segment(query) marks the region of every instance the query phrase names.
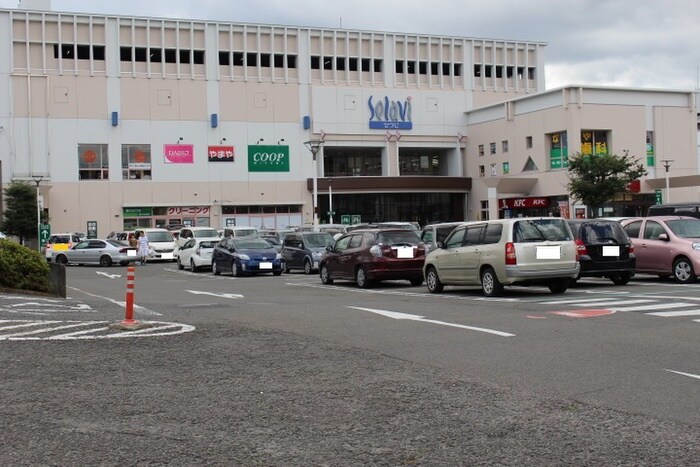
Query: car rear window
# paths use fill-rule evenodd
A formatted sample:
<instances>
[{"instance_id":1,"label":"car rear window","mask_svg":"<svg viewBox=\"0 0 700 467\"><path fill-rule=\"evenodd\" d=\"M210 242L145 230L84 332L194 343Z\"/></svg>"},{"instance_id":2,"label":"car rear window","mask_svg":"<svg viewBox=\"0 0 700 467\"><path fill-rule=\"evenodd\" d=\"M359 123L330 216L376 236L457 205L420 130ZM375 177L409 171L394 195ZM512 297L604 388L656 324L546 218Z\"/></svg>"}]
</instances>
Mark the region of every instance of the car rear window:
<instances>
[{"instance_id":1,"label":"car rear window","mask_svg":"<svg viewBox=\"0 0 700 467\"><path fill-rule=\"evenodd\" d=\"M418 245L421 241L415 231L409 230L401 231L380 232L377 237L377 243L387 245Z\"/></svg>"},{"instance_id":2,"label":"car rear window","mask_svg":"<svg viewBox=\"0 0 700 467\"><path fill-rule=\"evenodd\" d=\"M220 242L216 241L200 241L199 246L201 248L213 248Z\"/></svg>"},{"instance_id":3,"label":"car rear window","mask_svg":"<svg viewBox=\"0 0 700 467\"><path fill-rule=\"evenodd\" d=\"M194 237L201 238L210 238L219 237L218 231L214 229L210 229L212 230L199 230L193 231L193 233Z\"/></svg>"},{"instance_id":4,"label":"car rear window","mask_svg":"<svg viewBox=\"0 0 700 467\"><path fill-rule=\"evenodd\" d=\"M528 219L515 222L513 229L513 238L516 243L522 243L548 241L563 241L572 240L569 229L567 227L566 222L562 219Z\"/></svg>"},{"instance_id":5,"label":"car rear window","mask_svg":"<svg viewBox=\"0 0 700 467\"><path fill-rule=\"evenodd\" d=\"M591 223L585 223L581 225L580 234L581 239L585 244L604 243L614 242L617 243L627 243L629 242L627 234L624 231L619 223L613 222L593 222Z\"/></svg>"},{"instance_id":6,"label":"car rear window","mask_svg":"<svg viewBox=\"0 0 700 467\"><path fill-rule=\"evenodd\" d=\"M71 243L71 236L69 235L54 235L50 237L49 243Z\"/></svg>"}]
</instances>

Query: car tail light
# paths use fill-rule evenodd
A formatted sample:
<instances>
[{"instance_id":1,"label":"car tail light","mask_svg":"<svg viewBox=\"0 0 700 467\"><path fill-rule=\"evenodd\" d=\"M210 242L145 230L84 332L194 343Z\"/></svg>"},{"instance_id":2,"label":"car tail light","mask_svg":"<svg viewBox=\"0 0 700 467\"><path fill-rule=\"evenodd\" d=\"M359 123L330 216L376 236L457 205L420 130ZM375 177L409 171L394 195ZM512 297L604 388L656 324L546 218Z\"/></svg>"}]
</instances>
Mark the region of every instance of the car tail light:
<instances>
[{"instance_id":1,"label":"car tail light","mask_svg":"<svg viewBox=\"0 0 700 467\"><path fill-rule=\"evenodd\" d=\"M631 243L628 247L628 253L633 253L634 251L634 247Z\"/></svg>"},{"instance_id":2,"label":"car tail light","mask_svg":"<svg viewBox=\"0 0 700 467\"><path fill-rule=\"evenodd\" d=\"M505 264L508 265L516 265L517 263L515 248L514 244L512 242L508 242L505 246Z\"/></svg>"},{"instance_id":3,"label":"car tail light","mask_svg":"<svg viewBox=\"0 0 700 467\"><path fill-rule=\"evenodd\" d=\"M131 249L124 247L126 248L121 248L119 251L120 254L127 254L127 252Z\"/></svg>"},{"instance_id":4,"label":"car tail light","mask_svg":"<svg viewBox=\"0 0 700 467\"><path fill-rule=\"evenodd\" d=\"M587 247L586 246L581 239L576 239L575 242L576 245L577 259L582 255L588 255Z\"/></svg>"}]
</instances>

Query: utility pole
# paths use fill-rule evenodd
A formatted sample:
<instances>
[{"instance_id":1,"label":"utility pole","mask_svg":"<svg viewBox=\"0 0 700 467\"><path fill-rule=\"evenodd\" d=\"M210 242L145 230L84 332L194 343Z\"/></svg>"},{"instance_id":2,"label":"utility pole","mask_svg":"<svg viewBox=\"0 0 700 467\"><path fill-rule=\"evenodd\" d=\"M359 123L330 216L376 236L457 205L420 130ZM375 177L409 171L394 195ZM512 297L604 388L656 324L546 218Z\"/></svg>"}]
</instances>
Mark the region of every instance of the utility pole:
<instances>
[{"instance_id":1,"label":"utility pole","mask_svg":"<svg viewBox=\"0 0 700 467\"><path fill-rule=\"evenodd\" d=\"M665 176L666 194L666 198L665 203L669 203L670 201L670 194L669 173L669 169L674 160L666 159L661 160L662 164L663 163L665 170Z\"/></svg>"}]
</instances>

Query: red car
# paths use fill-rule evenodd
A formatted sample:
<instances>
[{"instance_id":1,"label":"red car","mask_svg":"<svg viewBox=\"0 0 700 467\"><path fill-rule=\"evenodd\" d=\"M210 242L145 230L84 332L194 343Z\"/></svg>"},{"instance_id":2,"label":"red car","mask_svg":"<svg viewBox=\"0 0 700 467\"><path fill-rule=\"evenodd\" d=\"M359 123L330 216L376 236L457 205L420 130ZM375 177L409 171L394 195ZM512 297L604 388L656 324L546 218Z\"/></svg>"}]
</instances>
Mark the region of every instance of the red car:
<instances>
[{"instance_id":1,"label":"red car","mask_svg":"<svg viewBox=\"0 0 700 467\"><path fill-rule=\"evenodd\" d=\"M321 280L323 284L331 284L337 279L355 281L360 288L367 288L383 280L409 280L414 287L423 284L423 274L422 269L425 258L426 248L415 231L402 229L378 229L362 229L354 230L338 238L333 246L328 247L319 264Z\"/></svg>"},{"instance_id":2,"label":"red car","mask_svg":"<svg viewBox=\"0 0 700 467\"><path fill-rule=\"evenodd\" d=\"M645 218L629 219L622 222L622 226L632 241L636 257L636 272L641 273L656 274L662 277L673 276L678 283L690 283L695 281L700 269L700 219L680 216L654 216Z\"/></svg>"}]
</instances>

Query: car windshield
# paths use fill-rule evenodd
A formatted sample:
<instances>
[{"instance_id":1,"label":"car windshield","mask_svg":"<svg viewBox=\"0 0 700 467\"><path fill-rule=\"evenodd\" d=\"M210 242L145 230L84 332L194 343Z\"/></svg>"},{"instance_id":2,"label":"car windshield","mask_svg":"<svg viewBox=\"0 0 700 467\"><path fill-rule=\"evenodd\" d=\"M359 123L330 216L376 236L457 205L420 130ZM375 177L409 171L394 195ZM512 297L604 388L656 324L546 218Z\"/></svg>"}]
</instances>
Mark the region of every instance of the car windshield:
<instances>
[{"instance_id":1,"label":"car windshield","mask_svg":"<svg viewBox=\"0 0 700 467\"><path fill-rule=\"evenodd\" d=\"M253 229L238 229L234 232L236 236L248 236L255 235L257 234L257 230Z\"/></svg>"},{"instance_id":2,"label":"car windshield","mask_svg":"<svg viewBox=\"0 0 700 467\"><path fill-rule=\"evenodd\" d=\"M173 242L174 240L172 234L168 232L148 232L147 235L150 242Z\"/></svg>"},{"instance_id":3,"label":"car windshield","mask_svg":"<svg viewBox=\"0 0 700 467\"><path fill-rule=\"evenodd\" d=\"M324 232L320 233L314 233L303 236L307 247L314 248L324 248L329 245L332 245L334 241L332 236L329 233Z\"/></svg>"},{"instance_id":4,"label":"car windshield","mask_svg":"<svg viewBox=\"0 0 700 467\"><path fill-rule=\"evenodd\" d=\"M234 244L237 249L273 249L272 245L263 239L259 238L243 238L234 241Z\"/></svg>"},{"instance_id":5,"label":"car windshield","mask_svg":"<svg viewBox=\"0 0 700 467\"><path fill-rule=\"evenodd\" d=\"M516 243L521 243L547 241L563 241L572 240L564 219L526 219L528 220L517 221L514 226L513 236Z\"/></svg>"},{"instance_id":6,"label":"car windshield","mask_svg":"<svg viewBox=\"0 0 700 467\"><path fill-rule=\"evenodd\" d=\"M422 242L421 241L415 231L410 230L398 231L380 232L378 236L378 243L386 245L416 245Z\"/></svg>"},{"instance_id":7,"label":"car windshield","mask_svg":"<svg viewBox=\"0 0 700 467\"><path fill-rule=\"evenodd\" d=\"M683 238L700 238L700 220L696 219L680 219L674 220L665 221L670 230L677 236Z\"/></svg>"},{"instance_id":8,"label":"car windshield","mask_svg":"<svg viewBox=\"0 0 700 467\"><path fill-rule=\"evenodd\" d=\"M209 229L205 230L193 230L193 236L197 238L212 238L219 237L217 230L213 229Z\"/></svg>"}]
</instances>

